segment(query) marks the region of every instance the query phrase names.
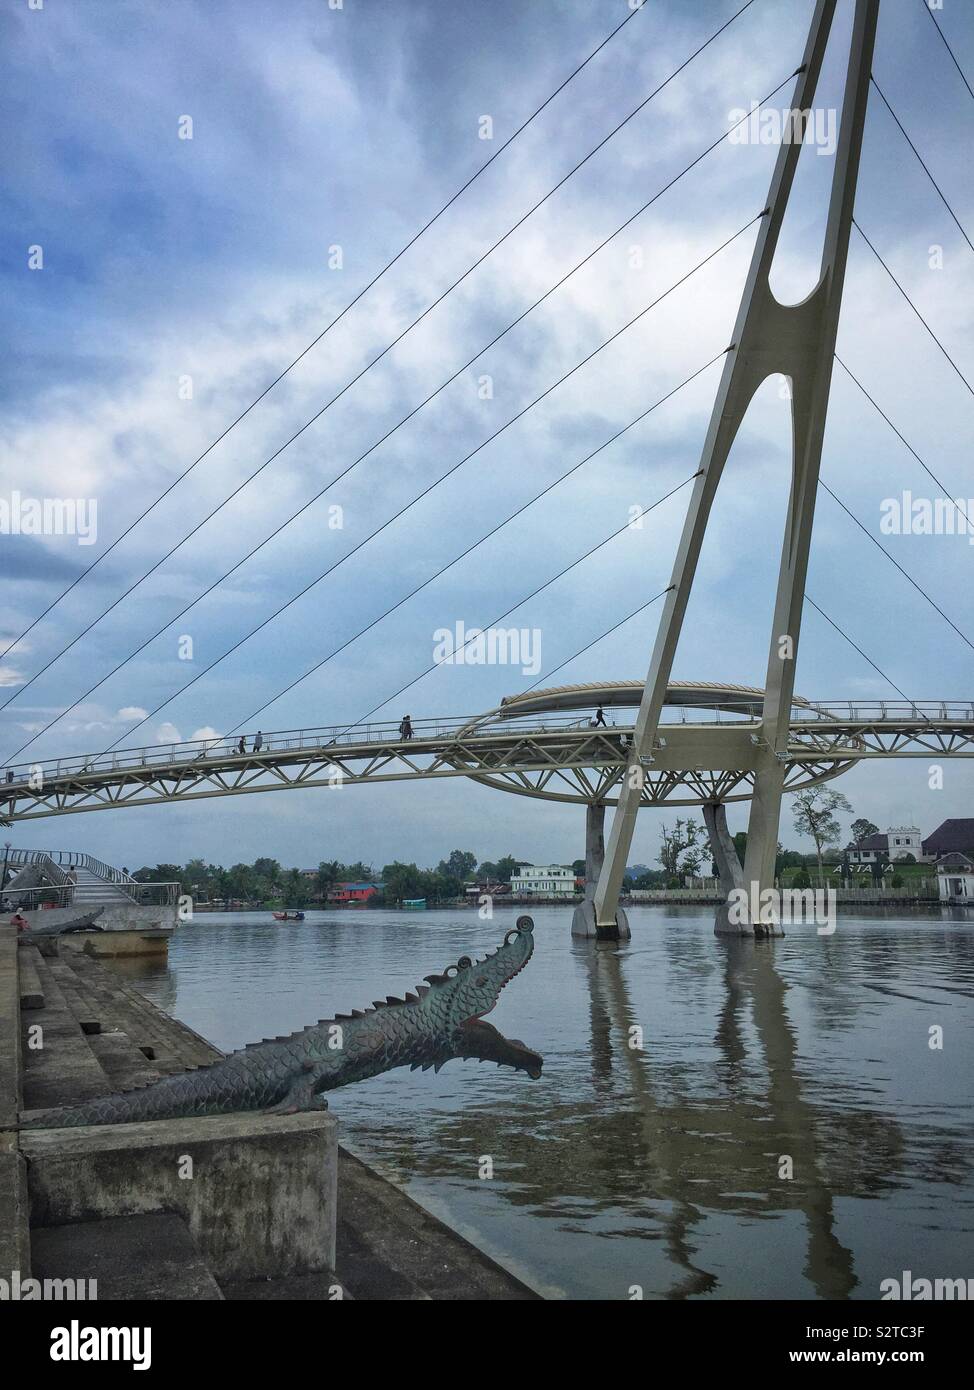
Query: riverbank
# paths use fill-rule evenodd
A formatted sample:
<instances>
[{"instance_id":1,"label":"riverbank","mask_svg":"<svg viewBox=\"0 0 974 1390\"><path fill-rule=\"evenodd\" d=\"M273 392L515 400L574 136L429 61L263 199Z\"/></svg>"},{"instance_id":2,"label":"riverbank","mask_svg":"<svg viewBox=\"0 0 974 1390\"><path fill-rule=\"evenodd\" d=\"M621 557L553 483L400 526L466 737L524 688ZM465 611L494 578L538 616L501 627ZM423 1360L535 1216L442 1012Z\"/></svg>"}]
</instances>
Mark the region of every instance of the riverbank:
<instances>
[{"instance_id":1,"label":"riverbank","mask_svg":"<svg viewBox=\"0 0 974 1390\"><path fill-rule=\"evenodd\" d=\"M221 1060L223 1052L150 1001L112 968L80 953L43 955L4 926L0 936L0 1190L0 1268L41 1279L96 1278L101 1298L208 1299L535 1299L533 1291L337 1143L338 1120L325 1112L280 1117L251 1114L68 1129L16 1131L17 1113L54 1105L74 1104ZM174 1181L188 1155L194 1165L193 1182Z\"/></svg>"}]
</instances>

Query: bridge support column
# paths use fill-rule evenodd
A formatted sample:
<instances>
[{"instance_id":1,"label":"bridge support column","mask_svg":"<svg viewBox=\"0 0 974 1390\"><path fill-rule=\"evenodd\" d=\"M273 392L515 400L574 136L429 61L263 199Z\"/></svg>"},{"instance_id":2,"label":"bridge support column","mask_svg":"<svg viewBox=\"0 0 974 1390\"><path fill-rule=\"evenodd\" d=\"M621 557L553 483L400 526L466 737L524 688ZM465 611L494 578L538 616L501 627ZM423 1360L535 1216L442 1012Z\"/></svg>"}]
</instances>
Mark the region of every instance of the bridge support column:
<instances>
[{"instance_id":1,"label":"bridge support column","mask_svg":"<svg viewBox=\"0 0 974 1390\"><path fill-rule=\"evenodd\" d=\"M733 840L728 831L725 806L722 802L704 803L702 810L712 856L717 867L721 887L726 900L718 907L715 922L715 934L732 936L757 934L753 925L743 922L730 922L727 900L732 892L741 892L745 886L745 874Z\"/></svg>"},{"instance_id":2,"label":"bridge support column","mask_svg":"<svg viewBox=\"0 0 974 1390\"><path fill-rule=\"evenodd\" d=\"M605 804L600 802L586 804L585 882L584 899L574 910L571 933L573 937L597 937L603 939L628 939L631 935L627 917L624 911L617 907L615 923L600 929L596 922L594 907L595 888L604 863L604 830Z\"/></svg>"},{"instance_id":3,"label":"bridge support column","mask_svg":"<svg viewBox=\"0 0 974 1390\"><path fill-rule=\"evenodd\" d=\"M634 731L632 746L595 898L596 923L612 924L637 817L659 743L658 730L670 675L713 502L727 460L754 393L771 373L789 379L792 398L792 484L783 538L760 733L755 743L754 788L744 880L755 897L771 884L789 738L795 662L797 658L805 580L866 107L879 0L857 0L818 285L802 302L785 306L773 295L769 279L803 141L791 139L781 143L732 339L727 354L666 596ZM792 103L792 126L803 131L812 107L837 0L817 0Z\"/></svg>"}]
</instances>

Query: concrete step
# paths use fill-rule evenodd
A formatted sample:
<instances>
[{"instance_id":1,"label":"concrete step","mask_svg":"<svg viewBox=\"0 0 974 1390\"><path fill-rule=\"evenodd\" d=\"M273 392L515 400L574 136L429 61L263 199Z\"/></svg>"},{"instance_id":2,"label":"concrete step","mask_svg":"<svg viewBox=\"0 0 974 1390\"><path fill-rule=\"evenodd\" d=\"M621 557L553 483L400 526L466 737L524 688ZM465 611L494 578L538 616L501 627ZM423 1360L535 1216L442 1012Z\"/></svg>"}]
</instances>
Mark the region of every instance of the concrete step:
<instances>
[{"instance_id":1,"label":"concrete step","mask_svg":"<svg viewBox=\"0 0 974 1390\"><path fill-rule=\"evenodd\" d=\"M0 1272L0 1278L10 1280L13 1270L19 1270L22 1277L28 1277L30 1273L29 1210L26 1164L16 1148L16 1136L13 1132L0 1133Z\"/></svg>"},{"instance_id":2,"label":"concrete step","mask_svg":"<svg viewBox=\"0 0 974 1390\"><path fill-rule=\"evenodd\" d=\"M123 1034L128 1038L133 1049L160 1074L168 1074L187 1069L171 1039L167 1038L154 1019L131 1006L121 994L113 996L104 984L85 973L76 977L78 996L84 1000L87 1011L97 1016L105 1033L115 1032Z\"/></svg>"},{"instance_id":3,"label":"concrete step","mask_svg":"<svg viewBox=\"0 0 974 1390\"><path fill-rule=\"evenodd\" d=\"M39 957L36 946L20 942L18 949L18 963L20 986L20 1010L32 1010L44 1008L44 996L39 977L36 962Z\"/></svg>"},{"instance_id":4,"label":"concrete step","mask_svg":"<svg viewBox=\"0 0 974 1390\"><path fill-rule=\"evenodd\" d=\"M23 1068L23 1108L32 1109L75 1103L110 1093L112 1089L109 1079L91 1050L86 1038L46 960L38 955L35 963L44 999L44 1007L25 1014L21 1020Z\"/></svg>"},{"instance_id":5,"label":"concrete step","mask_svg":"<svg viewBox=\"0 0 974 1390\"><path fill-rule=\"evenodd\" d=\"M16 928L3 921L0 925L0 1131L12 1129L16 1125L20 1099L21 1070L19 1014L20 987L19 982L19 954Z\"/></svg>"},{"instance_id":6,"label":"concrete step","mask_svg":"<svg viewBox=\"0 0 974 1390\"><path fill-rule=\"evenodd\" d=\"M431 1300L482 1300L531 1301L541 1297L357 1158L340 1147L338 1171L338 1217L336 1235L336 1267L353 1297L360 1300L424 1301Z\"/></svg>"},{"instance_id":7,"label":"concrete step","mask_svg":"<svg viewBox=\"0 0 974 1390\"><path fill-rule=\"evenodd\" d=\"M186 1070L188 1064L180 1056L176 1038L166 1033L162 1020L140 1002L132 999L116 976L106 978L103 967L98 967L87 957L76 955L70 961L70 968L74 971L79 992L88 1002L88 1007L97 1012L105 1030L117 1030L126 1033L134 1045L161 1073Z\"/></svg>"},{"instance_id":8,"label":"concrete step","mask_svg":"<svg viewBox=\"0 0 974 1390\"><path fill-rule=\"evenodd\" d=\"M287 1301L349 1301L354 1297L333 1272L323 1272L314 1274L287 1276L271 1279L239 1282L221 1283L221 1290L226 1301Z\"/></svg>"},{"instance_id":9,"label":"concrete step","mask_svg":"<svg viewBox=\"0 0 974 1390\"><path fill-rule=\"evenodd\" d=\"M161 1074L132 1042L126 1033L119 1031L103 1031L88 1038L90 1047L109 1079L113 1090L122 1091L145 1086L159 1079Z\"/></svg>"},{"instance_id":10,"label":"concrete step","mask_svg":"<svg viewBox=\"0 0 974 1390\"><path fill-rule=\"evenodd\" d=\"M158 1070L167 1074L206 1065L219 1060L222 1054L202 1037L158 1008L132 988L109 966L80 953L73 952L63 958L75 973L81 989L88 992L93 1001L100 1001L103 1027L125 1031L139 1049L148 1048L152 1054L150 1059Z\"/></svg>"},{"instance_id":11,"label":"concrete step","mask_svg":"<svg viewBox=\"0 0 974 1390\"><path fill-rule=\"evenodd\" d=\"M183 1219L171 1213L120 1217L34 1229L32 1233L32 1272L34 1278L94 1280L98 1300L223 1301L223 1297Z\"/></svg>"},{"instance_id":12,"label":"concrete step","mask_svg":"<svg viewBox=\"0 0 974 1390\"><path fill-rule=\"evenodd\" d=\"M81 997L77 987L77 977L68 965L56 957L47 961L49 971L60 987L65 1003L86 1036L100 1032L100 1022L97 1009L93 1011Z\"/></svg>"}]
</instances>

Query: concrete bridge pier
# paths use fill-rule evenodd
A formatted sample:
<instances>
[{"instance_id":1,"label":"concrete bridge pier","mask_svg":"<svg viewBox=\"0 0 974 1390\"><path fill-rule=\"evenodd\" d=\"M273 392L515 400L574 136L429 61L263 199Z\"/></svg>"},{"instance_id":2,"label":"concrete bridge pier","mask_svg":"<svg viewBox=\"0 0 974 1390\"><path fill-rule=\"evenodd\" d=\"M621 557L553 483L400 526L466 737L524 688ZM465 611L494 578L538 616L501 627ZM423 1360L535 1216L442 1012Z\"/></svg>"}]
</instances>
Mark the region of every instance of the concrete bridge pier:
<instances>
[{"instance_id":1,"label":"concrete bridge pier","mask_svg":"<svg viewBox=\"0 0 974 1390\"><path fill-rule=\"evenodd\" d=\"M595 888L602 870L605 855L604 836L605 802L595 802L586 804L585 890L583 902L574 909L571 933L573 937L613 940L629 939L631 934L626 913L617 905L615 923L609 926L601 927L597 924L594 903Z\"/></svg>"},{"instance_id":2,"label":"concrete bridge pier","mask_svg":"<svg viewBox=\"0 0 974 1390\"><path fill-rule=\"evenodd\" d=\"M725 806L721 801L703 804L702 811L713 859L718 871L720 885L726 900L718 907L714 929L716 935L749 935L749 927L729 923L727 899L732 891L743 889L744 885L743 869L733 841L728 831Z\"/></svg>"},{"instance_id":3,"label":"concrete bridge pier","mask_svg":"<svg viewBox=\"0 0 974 1390\"><path fill-rule=\"evenodd\" d=\"M762 937L783 934L777 921L770 923L752 922L748 913L748 920L732 923L729 919L728 899L731 893L745 890L747 886L745 875L735 845L727 827L725 806L721 801L703 804L702 810L711 851L718 873L725 900L717 910L714 930L717 935Z\"/></svg>"}]
</instances>

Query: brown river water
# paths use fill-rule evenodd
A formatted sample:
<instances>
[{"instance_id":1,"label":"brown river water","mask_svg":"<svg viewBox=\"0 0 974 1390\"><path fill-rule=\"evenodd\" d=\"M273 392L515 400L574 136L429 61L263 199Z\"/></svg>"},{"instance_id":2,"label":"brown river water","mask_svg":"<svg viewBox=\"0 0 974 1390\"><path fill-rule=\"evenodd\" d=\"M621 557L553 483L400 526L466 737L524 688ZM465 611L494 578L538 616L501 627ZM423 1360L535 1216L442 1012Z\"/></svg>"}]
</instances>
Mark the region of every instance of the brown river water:
<instances>
[{"instance_id":1,"label":"brown river water","mask_svg":"<svg viewBox=\"0 0 974 1390\"><path fill-rule=\"evenodd\" d=\"M731 943L714 937L712 911L691 907L648 907L631 910L632 941L622 944L572 942L569 909L535 909L536 955L504 993L490 1021L545 1055L542 1079L470 1062L451 1061L439 1074L398 1070L330 1094L345 1143L546 1296L583 1299L672 1298L878 1298L883 1279L974 1277L974 1096L974 914L934 909L915 913L874 910L840 918L834 936L819 936L813 925L794 925L782 941ZM404 991L463 955L482 954L499 943L516 914L498 909L490 922L471 911L309 913L303 923L277 925L268 913L198 915L172 937L168 966L131 963L127 973L153 1000L226 1051Z\"/></svg>"}]
</instances>

